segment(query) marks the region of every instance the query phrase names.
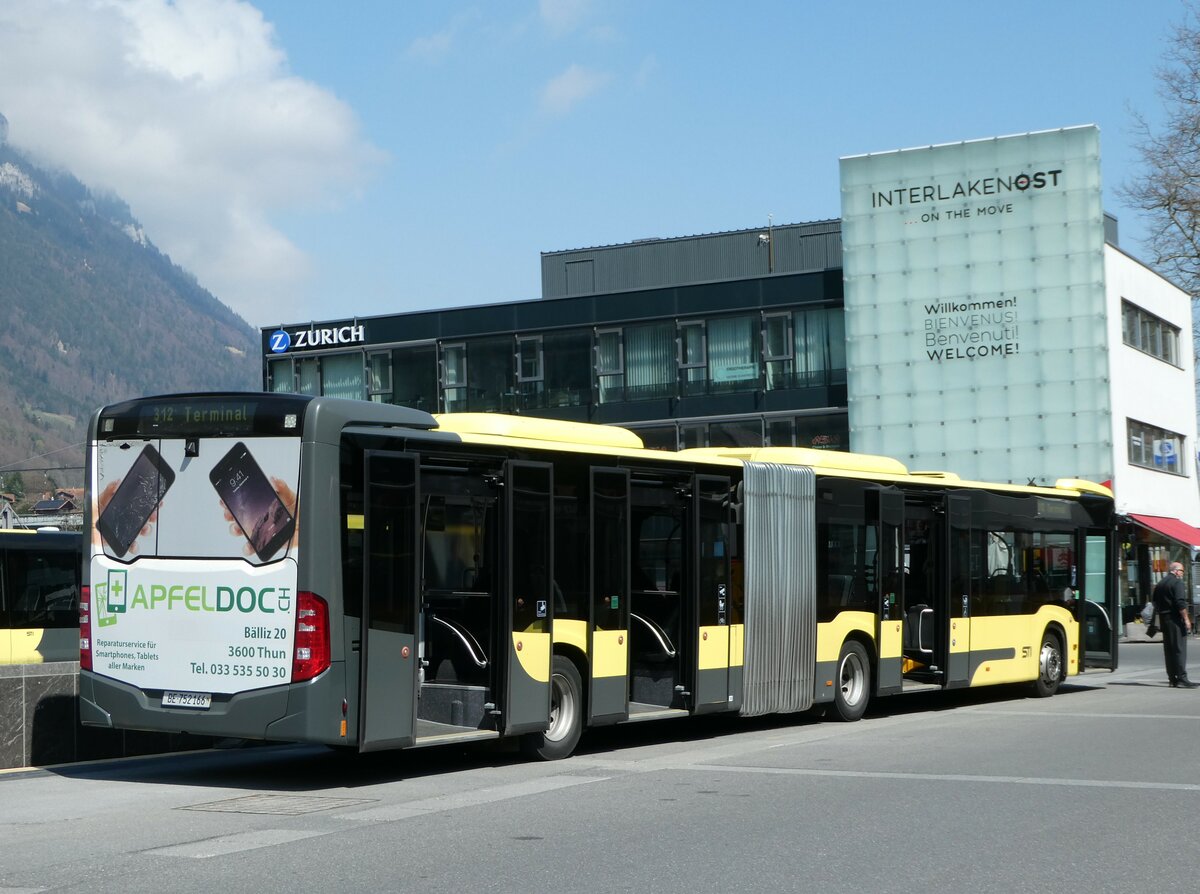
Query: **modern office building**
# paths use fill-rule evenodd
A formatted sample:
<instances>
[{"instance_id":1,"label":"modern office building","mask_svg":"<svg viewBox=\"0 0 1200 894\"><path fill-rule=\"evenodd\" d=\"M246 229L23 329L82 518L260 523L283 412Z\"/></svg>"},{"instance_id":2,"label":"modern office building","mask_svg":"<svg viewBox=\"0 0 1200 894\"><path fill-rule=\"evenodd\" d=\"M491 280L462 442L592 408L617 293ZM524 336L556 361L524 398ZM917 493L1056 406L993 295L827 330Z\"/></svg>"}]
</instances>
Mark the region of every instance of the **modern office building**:
<instances>
[{"instance_id":1,"label":"modern office building","mask_svg":"<svg viewBox=\"0 0 1200 894\"><path fill-rule=\"evenodd\" d=\"M838 220L544 254L542 258L543 299L538 300L288 326L263 331L265 387L270 390L328 394L404 404L436 412L495 411L622 425L635 429L649 446L665 448L762 444L848 449L840 228Z\"/></svg>"},{"instance_id":2,"label":"modern office building","mask_svg":"<svg viewBox=\"0 0 1200 894\"><path fill-rule=\"evenodd\" d=\"M1168 560L1194 558L1200 544L1194 373L1190 296L1118 248L1116 223L1100 207L1099 132L1085 127L842 159L843 218L833 220L546 253L541 256L542 298L536 300L269 327L262 332L266 389L334 395L410 405L435 412L496 411L614 424L635 429L649 446L665 448L765 444L853 450L894 456L914 470L947 470L966 478L1043 483L1074 476L1111 483L1128 524L1122 565L1129 602L1138 605Z\"/></svg>"}]
</instances>

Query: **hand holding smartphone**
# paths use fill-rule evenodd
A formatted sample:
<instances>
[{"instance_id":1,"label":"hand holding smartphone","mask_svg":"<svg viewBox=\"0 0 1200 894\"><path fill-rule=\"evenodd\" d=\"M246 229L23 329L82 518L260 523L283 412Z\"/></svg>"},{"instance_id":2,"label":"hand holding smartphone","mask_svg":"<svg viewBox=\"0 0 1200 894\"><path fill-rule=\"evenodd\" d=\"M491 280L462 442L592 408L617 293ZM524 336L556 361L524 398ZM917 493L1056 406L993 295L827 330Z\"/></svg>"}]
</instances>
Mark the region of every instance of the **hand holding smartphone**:
<instances>
[{"instance_id":1,"label":"hand holding smartphone","mask_svg":"<svg viewBox=\"0 0 1200 894\"><path fill-rule=\"evenodd\" d=\"M147 528L167 491L175 479L175 474L152 445L147 444L134 462L129 471L119 483L113 481L99 495L100 511L96 526L103 540L118 558L136 550L135 541Z\"/></svg>"},{"instance_id":2,"label":"hand holding smartphone","mask_svg":"<svg viewBox=\"0 0 1200 894\"><path fill-rule=\"evenodd\" d=\"M285 504L244 443L239 442L214 466L209 476L227 511L260 561L266 562L284 545L290 541L295 530L295 517Z\"/></svg>"}]
</instances>

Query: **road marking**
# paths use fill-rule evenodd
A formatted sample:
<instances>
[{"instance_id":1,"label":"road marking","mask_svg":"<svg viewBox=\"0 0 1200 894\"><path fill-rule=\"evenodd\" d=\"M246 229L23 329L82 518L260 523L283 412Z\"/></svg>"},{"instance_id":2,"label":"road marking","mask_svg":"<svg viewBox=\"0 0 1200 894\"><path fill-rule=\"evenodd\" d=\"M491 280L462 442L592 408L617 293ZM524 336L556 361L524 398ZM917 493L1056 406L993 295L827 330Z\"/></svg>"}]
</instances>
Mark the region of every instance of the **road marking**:
<instances>
[{"instance_id":1,"label":"road marking","mask_svg":"<svg viewBox=\"0 0 1200 894\"><path fill-rule=\"evenodd\" d=\"M280 829L263 829L148 850L143 853L151 855L203 859L266 847L274 846L314 837L330 834L333 830L321 831Z\"/></svg>"},{"instance_id":2,"label":"road marking","mask_svg":"<svg viewBox=\"0 0 1200 894\"><path fill-rule=\"evenodd\" d=\"M971 709L969 713L999 716L1028 716L1053 717L1059 720L1078 717L1083 718L1153 720L1200 721L1200 716L1191 716L1175 714L1166 715L1143 713L1127 713L1043 711L1004 710L992 709Z\"/></svg>"},{"instance_id":3,"label":"road marking","mask_svg":"<svg viewBox=\"0 0 1200 894\"><path fill-rule=\"evenodd\" d=\"M719 772L824 777L878 779L904 781L927 781L1035 785L1093 788L1136 789L1200 792L1200 784L1150 782L1146 781L1099 780L1006 776L988 776L961 774L932 774L876 771L830 770L803 768L776 768L740 767L699 764L677 767L673 769L701 772Z\"/></svg>"},{"instance_id":4,"label":"road marking","mask_svg":"<svg viewBox=\"0 0 1200 894\"><path fill-rule=\"evenodd\" d=\"M348 820L383 822L407 819L432 813L477 806L488 803L532 795L578 785L603 781L609 778L600 776L564 776L560 775L431 798L394 805L389 805L340 814L338 818Z\"/></svg>"}]
</instances>

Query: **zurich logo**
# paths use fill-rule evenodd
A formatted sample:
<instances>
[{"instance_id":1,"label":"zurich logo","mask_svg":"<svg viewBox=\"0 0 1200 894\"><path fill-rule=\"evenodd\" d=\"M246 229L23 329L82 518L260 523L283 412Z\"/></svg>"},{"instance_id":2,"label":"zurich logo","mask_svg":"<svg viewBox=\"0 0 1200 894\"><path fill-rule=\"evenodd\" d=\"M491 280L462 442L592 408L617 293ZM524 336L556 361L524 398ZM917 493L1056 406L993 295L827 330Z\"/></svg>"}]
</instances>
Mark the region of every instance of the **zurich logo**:
<instances>
[{"instance_id":1,"label":"zurich logo","mask_svg":"<svg viewBox=\"0 0 1200 894\"><path fill-rule=\"evenodd\" d=\"M287 352L291 345L291 337L285 330L281 329L272 333L269 337L269 344L271 352L276 353L282 353Z\"/></svg>"}]
</instances>

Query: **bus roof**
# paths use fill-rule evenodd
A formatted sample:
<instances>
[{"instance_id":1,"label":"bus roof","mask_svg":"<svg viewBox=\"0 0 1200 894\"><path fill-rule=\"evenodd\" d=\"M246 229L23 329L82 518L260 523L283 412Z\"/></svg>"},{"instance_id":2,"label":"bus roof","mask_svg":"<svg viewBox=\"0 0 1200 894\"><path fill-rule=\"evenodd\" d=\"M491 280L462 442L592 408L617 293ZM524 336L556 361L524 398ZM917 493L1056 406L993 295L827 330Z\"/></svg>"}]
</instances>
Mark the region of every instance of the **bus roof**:
<instances>
[{"instance_id":1,"label":"bus roof","mask_svg":"<svg viewBox=\"0 0 1200 894\"><path fill-rule=\"evenodd\" d=\"M1084 479L1072 478L1058 479L1053 487L963 480L956 473L941 471L909 471L905 465L897 460L883 456L806 448L768 447L748 447L744 448L693 448L679 452L684 456L733 458L744 461L808 466L818 474L836 477L870 478L875 480L936 486L978 488L999 491L1077 497L1085 493L1113 498L1112 491L1107 487Z\"/></svg>"},{"instance_id":2,"label":"bus roof","mask_svg":"<svg viewBox=\"0 0 1200 894\"><path fill-rule=\"evenodd\" d=\"M448 414L435 414L439 430L461 434L486 435L507 438L606 448L638 450L644 449L644 443L637 435L627 429L607 425L491 413L452 413Z\"/></svg>"}]
</instances>

